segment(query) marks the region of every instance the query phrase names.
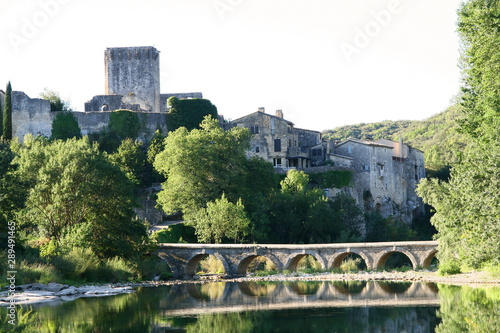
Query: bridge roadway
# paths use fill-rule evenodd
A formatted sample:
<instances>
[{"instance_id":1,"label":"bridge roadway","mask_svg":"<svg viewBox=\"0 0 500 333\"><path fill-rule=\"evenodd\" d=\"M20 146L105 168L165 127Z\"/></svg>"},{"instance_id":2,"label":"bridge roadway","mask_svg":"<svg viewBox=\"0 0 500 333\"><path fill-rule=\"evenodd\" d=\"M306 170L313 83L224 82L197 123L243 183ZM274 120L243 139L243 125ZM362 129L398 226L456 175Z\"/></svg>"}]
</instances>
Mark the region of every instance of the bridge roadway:
<instances>
[{"instance_id":1,"label":"bridge roadway","mask_svg":"<svg viewBox=\"0 0 500 333\"><path fill-rule=\"evenodd\" d=\"M383 268L388 258L395 253L402 253L410 260L414 269L420 267L424 268L430 265L437 252L438 241L411 241L406 242L343 243L291 245L285 244L198 244L176 243L160 243L156 254L167 262L176 278L190 277L195 274L198 263L209 255L213 255L221 261L228 277L246 276L248 266L256 257L261 256L268 258L276 266L277 270L285 270L295 271L298 263L304 256L311 255L317 260L323 269L327 270L338 267L347 256L351 254L359 255L365 262L367 269L376 269Z\"/></svg>"}]
</instances>

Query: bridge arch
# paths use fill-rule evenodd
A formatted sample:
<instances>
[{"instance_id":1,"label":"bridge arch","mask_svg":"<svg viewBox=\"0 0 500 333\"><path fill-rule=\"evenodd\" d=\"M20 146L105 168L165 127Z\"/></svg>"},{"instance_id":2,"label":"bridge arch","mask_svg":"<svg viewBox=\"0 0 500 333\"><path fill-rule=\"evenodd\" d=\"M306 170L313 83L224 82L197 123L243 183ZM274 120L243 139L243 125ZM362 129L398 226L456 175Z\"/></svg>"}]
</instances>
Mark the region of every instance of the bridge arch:
<instances>
[{"instance_id":1,"label":"bridge arch","mask_svg":"<svg viewBox=\"0 0 500 333\"><path fill-rule=\"evenodd\" d=\"M330 261L328 267L331 269L335 268L339 268L342 263L342 262L347 256L351 254L355 254L361 257L364 261L367 268L369 269L372 267L372 263L371 258L364 253L365 252L360 250L354 249L350 249L344 252L335 253L330 259Z\"/></svg>"},{"instance_id":2,"label":"bridge arch","mask_svg":"<svg viewBox=\"0 0 500 333\"><path fill-rule=\"evenodd\" d=\"M405 249L395 249L397 250L386 251L379 253L375 258L373 268L375 269L379 269L384 267L388 259L392 254L396 253L400 253L404 255L409 259L411 263L413 268L416 269L418 266L418 262L415 256L409 251Z\"/></svg>"},{"instance_id":3,"label":"bridge arch","mask_svg":"<svg viewBox=\"0 0 500 333\"><path fill-rule=\"evenodd\" d=\"M226 274L230 273L229 266L227 262L226 258L225 258L217 252L207 251L201 251L193 254L191 256L187 261L185 267L185 275L189 276L193 276L195 275L197 266L200 261L206 258L210 255L214 256L221 261L224 268Z\"/></svg>"},{"instance_id":4,"label":"bridge arch","mask_svg":"<svg viewBox=\"0 0 500 333\"><path fill-rule=\"evenodd\" d=\"M284 266L285 269L292 271L296 271L297 267L298 264L301 259L308 255L310 255L316 259L321 266L322 269L327 269L327 264L323 258L319 255L317 251L308 250L310 251L305 251L302 253L294 253L289 256L288 257L285 261Z\"/></svg>"},{"instance_id":5,"label":"bridge arch","mask_svg":"<svg viewBox=\"0 0 500 333\"><path fill-rule=\"evenodd\" d=\"M278 270L283 270L283 265L279 259L275 255L271 253L256 253L248 254L248 253L240 256L236 264L236 274L239 276L244 276L247 274L247 270L250 263L256 258L260 256L264 257L269 260L275 265Z\"/></svg>"},{"instance_id":6,"label":"bridge arch","mask_svg":"<svg viewBox=\"0 0 500 333\"><path fill-rule=\"evenodd\" d=\"M425 268L430 266L432 262L433 259L435 258L438 251L437 249L432 249L428 251L423 255L422 267Z\"/></svg>"}]
</instances>

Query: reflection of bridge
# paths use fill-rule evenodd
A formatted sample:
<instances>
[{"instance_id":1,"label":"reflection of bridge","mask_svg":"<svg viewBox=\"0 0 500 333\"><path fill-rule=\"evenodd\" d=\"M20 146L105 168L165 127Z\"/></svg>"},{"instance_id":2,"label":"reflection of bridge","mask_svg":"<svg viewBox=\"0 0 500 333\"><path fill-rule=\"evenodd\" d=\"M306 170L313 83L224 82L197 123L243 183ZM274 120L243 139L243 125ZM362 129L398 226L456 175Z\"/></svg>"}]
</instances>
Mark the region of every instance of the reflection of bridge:
<instances>
[{"instance_id":1,"label":"reflection of bridge","mask_svg":"<svg viewBox=\"0 0 500 333\"><path fill-rule=\"evenodd\" d=\"M368 307L439 306L439 298L437 294L437 289L433 284L415 283L395 283L347 281L328 282L319 281L275 283L242 282L238 283L228 283L224 282L204 284L181 284L172 286L167 298L162 301L164 314L173 316L197 315L205 313L250 311L314 308L349 307Z\"/></svg>"},{"instance_id":2,"label":"reflection of bridge","mask_svg":"<svg viewBox=\"0 0 500 333\"><path fill-rule=\"evenodd\" d=\"M259 256L265 257L272 261L278 270L295 270L300 259L307 255L313 256L325 270L338 267L347 256L351 254L359 255L364 261L368 269L374 269L383 268L388 258L395 253L402 253L411 261L413 268L429 266L437 251L438 242L430 241L423 241L419 242L394 242L323 244L295 245L261 244L198 244L164 243L159 245L158 255L169 264L175 277L193 276L198 263L209 255L213 255L221 261L228 276L240 276L246 274L248 266L252 260Z\"/></svg>"}]
</instances>

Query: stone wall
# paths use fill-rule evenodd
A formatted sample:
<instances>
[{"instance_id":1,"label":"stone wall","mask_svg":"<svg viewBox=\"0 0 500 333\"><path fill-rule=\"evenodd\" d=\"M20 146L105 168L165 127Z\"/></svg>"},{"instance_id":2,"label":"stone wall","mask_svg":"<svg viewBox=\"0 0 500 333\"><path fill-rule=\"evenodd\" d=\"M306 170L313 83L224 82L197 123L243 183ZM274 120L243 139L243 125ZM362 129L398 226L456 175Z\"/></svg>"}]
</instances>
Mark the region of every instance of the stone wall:
<instances>
[{"instance_id":1,"label":"stone wall","mask_svg":"<svg viewBox=\"0 0 500 333\"><path fill-rule=\"evenodd\" d=\"M122 103L122 99L123 95L115 94L113 95L98 95L93 97L90 101L86 102L84 107L85 111L109 111L121 109L123 108ZM103 105L107 105L107 110L103 110Z\"/></svg>"},{"instance_id":2,"label":"stone wall","mask_svg":"<svg viewBox=\"0 0 500 333\"><path fill-rule=\"evenodd\" d=\"M79 124L83 136L92 133L99 132L107 127L109 123L109 118L111 111L99 111L95 112L73 112ZM137 112L141 126L141 131L138 139L145 141L150 139L158 128L165 135L168 131L165 113ZM56 112L52 112L52 116L55 117Z\"/></svg>"},{"instance_id":3,"label":"stone wall","mask_svg":"<svg viewBox=\"0 0 500 333\"><path fill-rule=\"evenodd\" d=\"M12 106L13 110L12 115L12 125L13 135L21 139L27 134L40 135L51 137L52 122L50 107L50 101L37 98L31 98L23 92L19 91L12 91Z\"/></svg>"}]
</instances>

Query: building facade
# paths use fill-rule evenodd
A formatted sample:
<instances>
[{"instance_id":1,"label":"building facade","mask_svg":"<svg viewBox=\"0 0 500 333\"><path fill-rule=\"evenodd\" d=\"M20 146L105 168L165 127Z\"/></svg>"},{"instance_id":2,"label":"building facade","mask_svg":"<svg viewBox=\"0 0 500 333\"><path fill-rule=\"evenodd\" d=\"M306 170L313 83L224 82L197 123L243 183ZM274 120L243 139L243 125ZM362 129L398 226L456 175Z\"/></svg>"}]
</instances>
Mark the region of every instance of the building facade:
<instances>
[{"instance_id":1,"label":"building facade","mask_svg":"<svg viewBox=\"0 0 500 333\"><path fill-rule=\"evenodd\" d=\"M353 175L353 184L347 189L325 189L325 193L333 196L340 192L347 193L353 197L364 212L376 212L385 217L392 216L410 224L414 218L424 212L423 203L415 191L417 184L425 175L424 155L422 151L409 147L401 142L394 142L389 140L365 141L350 139L336 143L331 141L323 140L320 132L296 128L293 123L284 119L282 110L277 110L274 115L265 113L265 108L260 107L258 111L232 121L229 127L241 127L248 128L252 135L250 148L247 152L248 157L257 156L272 163L277 172L285 172L290 169L301 169L307 172L321 172L327 170L350 170Z\"/></svg>"}]
</instances>

